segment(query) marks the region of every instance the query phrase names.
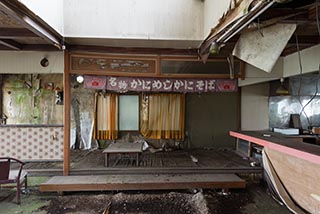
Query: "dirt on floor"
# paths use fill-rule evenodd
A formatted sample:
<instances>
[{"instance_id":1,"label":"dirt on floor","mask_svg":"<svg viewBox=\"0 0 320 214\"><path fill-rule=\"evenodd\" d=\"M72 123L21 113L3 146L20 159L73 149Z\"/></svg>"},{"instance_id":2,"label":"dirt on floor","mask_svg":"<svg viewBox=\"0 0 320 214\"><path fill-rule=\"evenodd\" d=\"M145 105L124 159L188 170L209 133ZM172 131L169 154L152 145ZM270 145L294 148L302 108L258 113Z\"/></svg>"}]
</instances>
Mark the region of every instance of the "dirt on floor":
<instances>
[{"instance_id":1,"label":"dirt on floor","mask_svg":"<svg viewBox=\"0 0 320 214\"><path fill-rule=\"evenodd\" d=\"M204 197L202 193L190 194L170 192L171 193L157 194L128 194L120 193L113 195L97 195L65 196L59 197L51 201L48 207L43 208L49 214L87 213L115 214L126 213L139 213L143 214L147 213L158 214L205 214L209 213Z\"/></svg>"},{"instance_id":2,"label":"dirt on floor","mask_svg":"<svg viewBox=\"0 0 320 214\"><path fill-rule=\"evenodd\" d=\"M137 191L115 192L88 192L66 193L62 196L55 193L40 193L37 188L32 187L30 193L22 195L21 205L16 205L15 190L11 189L0 189L0 214L98 214L187 214L283 214L290 214L289 210L275 201L269 194L265 186L256 183L248 185L246 189L231 190L229 193L218 189L203 190L167 191Z\"/></svg>"}]
</instances>

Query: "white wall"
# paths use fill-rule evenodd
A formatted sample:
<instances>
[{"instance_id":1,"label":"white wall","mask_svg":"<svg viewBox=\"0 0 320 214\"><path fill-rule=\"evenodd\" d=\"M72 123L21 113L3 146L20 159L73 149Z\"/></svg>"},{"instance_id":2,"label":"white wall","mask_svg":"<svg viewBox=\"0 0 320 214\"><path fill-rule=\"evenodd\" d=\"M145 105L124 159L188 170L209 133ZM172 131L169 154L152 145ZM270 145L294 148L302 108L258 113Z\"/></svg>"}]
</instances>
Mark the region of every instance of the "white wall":
<instances>
[{"instance_id":1,"label":"white wall","mask_svg":"<svg viewBox=\"0 0 320 214\"><path fill-rule=\"evenodd\" d=\"M239 86L243 86L250 85L258 83L267 82L273 80L280 79L283 75L283 58L279 58L279 59L276 63L273 69L270 73L268 73L253 66L252 65L246 64L245 71L245 76L246 76L244 80L240 80L239 78Z\"/></svg>"},{"instance_id":2,"label":"white wall","mask_svg":"<svg viewBox=\"0 0 320 214\"><path fill-rule=\"evenodd\" d=\"M319 45L303 50L300 52L302 67L302 73L307 73L317 71L319 70L320 62L320 45ZM293 54L289 55L284 58L284 68L283 77L287 77L300 74L300 69L298 52Z\"/></svg>"},{"instance_id":3,"label":"white wall","mask_svg":"<svg viewBox=\"0 0 320 214\"><path fill-rule=\"evenodd\" d=\"M199 0L125 0L118 1L112 0L96 0L92 1L82 0L68 0L64 2L64 31L66 37L124 38L139 39L168 39L191 40L203 40L203 2Z\"/></svg>"},{"instance_id":4,"label":"white wall","mask_svg":"<svg viewBox=\"0 0 320 214\"><path fill-rule=\"evenodd\" d=\"M205 38L209 33L211 29L217 25L219 20L228 9L230 2L230 0L222 0L224 1L218 0L205 0L204 5L204 25L203 38Z\"/></svg>"},{"instance_id":5,"label":"white wall","mask_svg":"<svg viewBox=\"0 0 320 214\"><path fill-rule=\"evenodd\" d=\"M65 0L47 0L43 1L35 0L18 0L21 2L42 19L59 33L63 36L63 1Z\"/></svg>"},{"instance_id":6,"label":"white wall","mask_svg":"<svg viewBox=\"0 0 320 214\"><path fill-rule=\"evenodd\" d=\"M246 76L245 80L239 80L239 86L243 86L250 85L258 83L267 82L273 80L279 79L282 77L288 77L300 74L300 69L298 52L285 57L281 57L276 64L273 69L270 73L265 72L250 65L246 64L245 72ZM302 73L307 73L314 72L319 70L320 60L320 45L317 45L310 48L300 51L302 67Z\"/></svg>"},{"instance_id":7,"label":"white wall","mask_svg":"<svg viewBox=\"0 0 320 214\"><path fill-rule=\"evenodd\" d=\"M241 130L265 130L269 128L269 116L268 118L269 112L269 83L265 83L261 84L258 84L247 86L241 88Z\"/></svg>"},{"instance_id":8,"label":"white wall","mask_svg":"<svg viewBox=\"0 0 320 214\"><path fill-rule=\"evenodd\" d=\"M64 56L63 52L33 52L27 51L29 52L18 51L20 52L12 51L0 51L0 73L4 74L7 73L11 74L18 73L57 73L64 73ZM40 60L45 57L49 60L49 66L45 68L40 65Z\"/></svg>"},{"instance_id":9,"label":"white wall","mask_svg":"<svg viewBox=\"0 0 320 214\"><path fill-rule=\"evenodd\" d=\"M48 0L44 1L32 0L19 0L31 10L61 34L67 37L107 38L140 39L157 40L161 39L172 40L203 40L217 23L222 16L228 9L231 0L220 1L220 0L153 0L123 0L119 1L103 0L94 0L89 2L86 0Z\"/></svg>"},{"instance_id":10,"label":"white wall","mask_svg":"<svg viewBox=\"0 0 320 214\"><path fill-rule=\"evenodd\" d=\"M283 58L280 58L273 70L270 74L249 65L246 66L246 79L238 81L241 87L241 126L242 130L259 130L268 129L269 125L268 123L269 119L268 117L269 111L268 109L269 105L268 101L269 85L270 80L278 79L281 77L287 77L300 74L298 53L294 53ZM300 52L302 64L302 73L307 73L316 71L319 69L320 61L320 45L319 45L306 49Z\"/></svg>"}]
</instances>

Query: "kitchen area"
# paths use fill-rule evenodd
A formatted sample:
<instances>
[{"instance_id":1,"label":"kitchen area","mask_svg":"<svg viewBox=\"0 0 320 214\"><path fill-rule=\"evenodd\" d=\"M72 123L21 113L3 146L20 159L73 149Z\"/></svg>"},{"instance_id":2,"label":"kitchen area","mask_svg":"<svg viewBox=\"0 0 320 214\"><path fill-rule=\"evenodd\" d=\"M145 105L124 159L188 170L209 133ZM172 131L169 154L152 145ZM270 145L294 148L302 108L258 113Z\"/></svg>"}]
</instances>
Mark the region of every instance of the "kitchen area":
<instances>
[{"instance_id":1,"label":"kitchen area","mask_svg":"<svg viewBox=\"0 0 320 214\"><path fill-rule=\"evenodd\" d=\"M299 70L297 74L283 79L242 87L242 126L241 131L229 131L230 136L234 137L236 141L236 149L238 154L251 160L252 165L262 165L264 168L264 176L271 190L273 190L274 196L284 203L293 213L318 213L320 210L320 190L319 186L320 168L320 95L319 91L320 85L320 76L319 71L303 74Z\"/></svg>"}]
</instances>

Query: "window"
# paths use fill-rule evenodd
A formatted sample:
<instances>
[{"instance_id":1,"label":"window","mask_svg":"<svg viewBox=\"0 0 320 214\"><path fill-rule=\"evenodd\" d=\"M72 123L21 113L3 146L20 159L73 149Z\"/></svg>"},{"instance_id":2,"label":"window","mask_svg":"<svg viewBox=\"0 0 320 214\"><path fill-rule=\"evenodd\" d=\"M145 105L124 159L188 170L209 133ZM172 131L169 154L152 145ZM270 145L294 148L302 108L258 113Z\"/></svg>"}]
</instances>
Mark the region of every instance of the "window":
<instances>
[{"instance_id":1,"label":"window","mask_svg":"<svg viewBox=\"0 0 320 214\"><path fill-rule=\"evenodd\" d=\"M139 129L139 96L137 95L120 95L119 98L119 130L122 131L138 131Z\"/></svg>"},{"instance_id":2,"label":"window","mask_svg":"<svg viewBox=\"0 0 320 214\"><path fill-rule=\"evenodd\" d=\"M96 99L96 107L94 133L94 139L118 139L118 131L139 131L144 137L156 139L184 139L184 125L185 103L185 94L155 94L143 95L140 101L139 95L128 95L106 94L97 94Z\"/></svg>"}]
</instances>

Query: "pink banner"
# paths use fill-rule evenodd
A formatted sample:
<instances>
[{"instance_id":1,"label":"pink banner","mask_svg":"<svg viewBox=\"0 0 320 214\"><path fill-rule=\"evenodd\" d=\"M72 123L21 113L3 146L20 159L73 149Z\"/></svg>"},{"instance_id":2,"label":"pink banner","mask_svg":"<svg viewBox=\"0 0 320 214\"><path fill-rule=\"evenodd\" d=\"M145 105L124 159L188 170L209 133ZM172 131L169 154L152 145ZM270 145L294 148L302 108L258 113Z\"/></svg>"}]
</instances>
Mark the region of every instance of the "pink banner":
<instances>
[{"instance_id":1,"label":"pink banner","mask_svg":"<svg viewBox=\"0 0 320 214\"><path fill-rule=\"evenodd\" d=\"M160 78L141 78L119 77L107 77L107 90L121 92L133 91L166 92L180 92L184 93L193 92L197 93L204 92L232 92L237 91L238 88L236 80L220 79L182 79Z\"/></svg>"},{"instance_id":2,"label":"pink banner","mask_svg":"<svg viewBox=\"0 0 320 214\"><path fill-rule=\"evenodd\" d=\"M84 86L85 88L94 89L103 90L101 89L106 89L106 85L107 77L105 76L86 76L88 75L84 76Z\"/></svg>"},{"instance_id":3,"label":"pink banner","mask_svg":"<svg viewBox=\"0 0 320 214\"><path fill-rule=\"evenodd\" d=\"M217 80L216 83L216 91L218 92L222 92L237 91L237 84L235 84L235 80L228 80L220 79L222 80Z\"/></svg>"},{"instance_id":4,"label":"pink banner","mask_svg":"<svg viewBox=\"0 0 320 214\"><path fill-rule=\"evenodd\" d=\"M97 81L93 76L87 81L91 84L85 84L85 88L106 89L110 91L123 92L133 91L142 92L174 92L187 93L216 92L233 92L237 91L237 80L221 79L193 79L159 78L146 78L124 77L112 77L106 76L106 88L100 88L92 87L93 83ZM85 76L85 83L88 76Z\"/></svg>"}]
</instances>

